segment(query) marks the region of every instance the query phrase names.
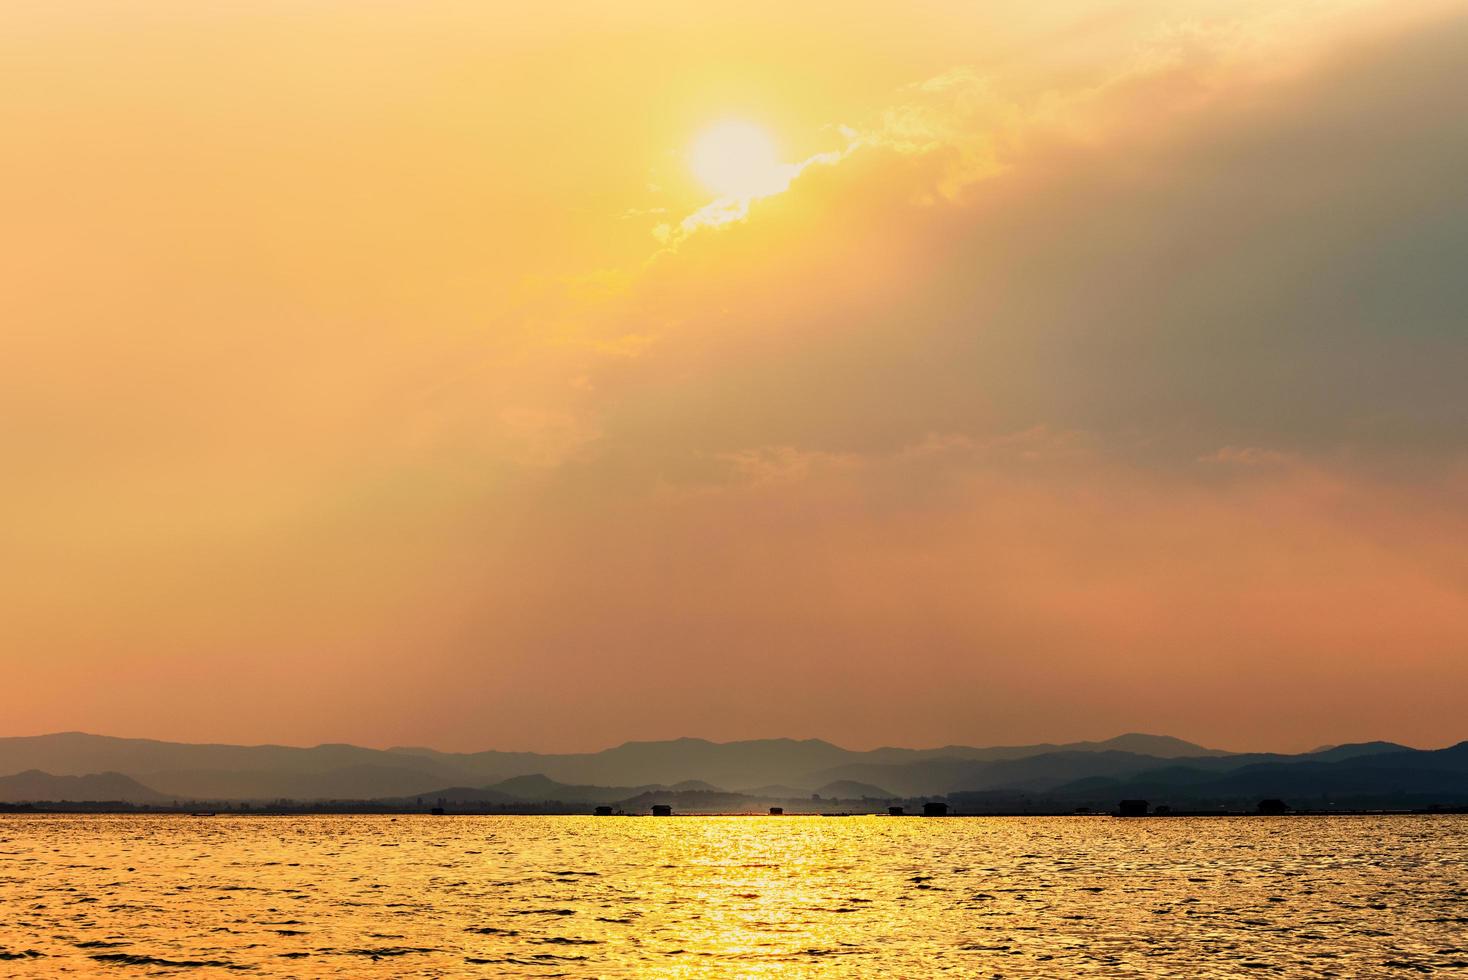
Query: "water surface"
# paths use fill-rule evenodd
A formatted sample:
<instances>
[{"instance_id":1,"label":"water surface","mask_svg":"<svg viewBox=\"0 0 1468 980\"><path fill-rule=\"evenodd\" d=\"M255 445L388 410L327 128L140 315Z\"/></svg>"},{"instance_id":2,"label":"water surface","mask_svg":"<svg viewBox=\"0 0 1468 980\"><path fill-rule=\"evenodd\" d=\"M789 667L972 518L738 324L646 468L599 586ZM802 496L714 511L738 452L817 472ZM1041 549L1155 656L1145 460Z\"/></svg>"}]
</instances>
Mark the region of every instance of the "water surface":
<instances>
[{"instance_id":1,"label":"water surface","mask_svg":"<svg viewBox=\"0 0 1468 980\"><path fill-rule=\"evenodd\" d=\"M1468 817L1110 818L766 818L74 816L0 817L0 976L530 977L862 977L1289 976L1382 976L1433 973L1468 976Z\"/></svg>"}]
</instances>

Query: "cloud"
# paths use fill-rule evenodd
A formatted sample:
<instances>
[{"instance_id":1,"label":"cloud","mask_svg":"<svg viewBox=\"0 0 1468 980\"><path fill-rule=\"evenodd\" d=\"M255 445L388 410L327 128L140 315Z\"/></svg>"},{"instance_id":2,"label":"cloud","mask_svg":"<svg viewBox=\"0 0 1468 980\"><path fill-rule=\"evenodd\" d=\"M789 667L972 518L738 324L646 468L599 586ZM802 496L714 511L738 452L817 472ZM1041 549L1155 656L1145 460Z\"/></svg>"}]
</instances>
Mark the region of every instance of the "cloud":
<instances>
[{"instance_id":1,"label":"cloud","mask_svg":"<svg viewBox=\"0 0 1468 980\"><path fill-rule=\"evenodd\" d=\"M333 122L332 172L344 177L209 197L170 184L166 202L210 201L208 214L111 210L93 186L101 259L62 221L32 220L38 256L7 266L25 325L3 337L0 440L7 461L0 643L26 671L19 727L146 730L161 716L201 737L258 722L223 710L225 691L285 728L240 736L584 747L631 736L796 734L909 743L1086 737L1143 726L1243 748L1382 737L1446 742L1468 692L1468 519L1465 294L1468 18L1424 4L1199 3L1069 14L1031 4L974 65L954 63L970 36L912 55L910 83L832 110L841 149L809 154L784 191L680 225L674 193L624 203L577 181L647 182L645 161L599 156L587 170L553 170L633 125L662 111L637 92L613 112L553 58L546 89L471 139L551 144L534 166L462 152L395 157L385 196L354 168L390 142L409 146L480 116L456 100L427 123L409 100L389 134L378 106ZM654 254L634 211L667 227ZM592 106L572 126L555 92ZM227 140L219 157L247 171L248 156Z\"/></svg>"},{"instance_id":2,"label":"cloud","mask_svg":"<svg viewBox=\"0 0 1468 980\"><path fill-rule=\"evenodd\" d=\"M907 90L887 140L864 138L835 164L811 169L736 225L698 230L656 261L595 330L642 324L654 338L636 361L595 366L602 444L565 477L579 485L616 486L623 526L607 541L597 520L565 533L617 558L577 575L550 559L539 602L617 582L587 619L619 626L601 641L648 672L624 694L739 713L772 683L823 696L769 699L754 715L780 731L859 703L930 717L918 742L956 738L976 713L997 731L1041 731L1078 714L1106 729L1139 717L1239 746L1239 717L1284 737L1337 724L1361 735L1388 728L1443 742L1453 733L1402 717L1396 699L1426 699L1445 712L1456 702L1439 685L1460 683L1468 582L1457 555L1468 542L1464 499L1463 288L1449 258L1468 248L1468 212L1449 175L1468 168L1468 142L1453 120L1468 57L1468 23L1457 17L1424 29L1314 51L1282 72L1249 59L1149 56L1086 98L1107 126L1081 126L1082 102L1037 121L994 102L978 73L958 70ZM560 650L582 635L570 622L542 635L528 613L526 643ZM736 663L713 696L702 686L710 669ZM667 731L694 724L693 715L665 708Z\"/></svg>"},{"instance_id":3,"label":"cloud","mask_svg":"<svg viewBox=\"0 0 1468 980\"><path fill-rule=\"evenodd\" d=\"M989 85L971 71L951 71L905 93L937 100L932 106L910 101L834 164L805 172L784 194L756 202L742 225L699 232L659 259L607 323L646 323L654 339L636 371L609 367L603 385L620 393L607 412L607 432L646 421L635 407L644 398L682 405L645 435L671 452L727 450L768 443L835 451L900 446L936 429L984 436L1041 424L1105 434L1115 452L1166 452L1185 463L1221 445L1272 444L1284 452L1388 451L1408 443L1438 454L1462 452L1466 406L1457 389L1468 349L1455 327L1467 296L1449 258L1468 248L1468 205L1450 190L1451 174L1468 166L1468 143L1452 119L1468 41L1461 18L1389 42L1353 43L1286 77L1241 68L1236 77L1209 70L1204 81L1169 58L1145 79L1134 68L1087 103L1106 103L1107 133L1076 139L1050 120L1031 123L988 96ZM1186 110L1157 111L1176 91L1186 95Z\"/></svg>"}]
</instances>

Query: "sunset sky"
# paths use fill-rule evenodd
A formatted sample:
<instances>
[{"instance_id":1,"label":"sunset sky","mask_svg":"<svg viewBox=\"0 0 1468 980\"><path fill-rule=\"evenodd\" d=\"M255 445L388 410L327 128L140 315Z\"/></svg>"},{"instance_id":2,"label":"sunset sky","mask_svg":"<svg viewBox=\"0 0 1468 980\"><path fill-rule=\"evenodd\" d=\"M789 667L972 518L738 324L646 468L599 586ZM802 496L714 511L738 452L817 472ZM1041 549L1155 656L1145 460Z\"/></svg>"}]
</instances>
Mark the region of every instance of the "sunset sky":
<instances>
[{"instance_id":1,"label":"sunset sky","mask_svg":"<svg viewBox=\"0 0 1468 980\"><path fill-rule=\"evenodd\" d=\"M585 750L636 738L818 736L853 747L1094 739L1132 730L1164 732L1223 748L1292 750L1376 737L1436 747L1468 736L1468 5L1420 0L1163 0L501 3L464 0L8 1L0 10L0 735L69 730L186 740Z\"/></svg>"}]
</instances>

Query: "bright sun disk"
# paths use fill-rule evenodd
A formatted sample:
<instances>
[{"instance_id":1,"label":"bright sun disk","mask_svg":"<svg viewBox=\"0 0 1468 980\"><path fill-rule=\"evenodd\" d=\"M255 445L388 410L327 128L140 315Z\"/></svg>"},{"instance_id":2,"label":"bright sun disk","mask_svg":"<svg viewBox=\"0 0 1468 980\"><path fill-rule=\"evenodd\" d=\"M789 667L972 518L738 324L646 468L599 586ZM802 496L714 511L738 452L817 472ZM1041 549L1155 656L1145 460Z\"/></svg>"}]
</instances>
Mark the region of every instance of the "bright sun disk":
<instances>
[{"instance_id":1,"label":"bright sun disk","mask_svg":"<svg viewBox=\"0 0 1468 980\"><path fill-rule=\"evenodd\" d=\"M761 127L744 121L725 121L708 128L694 141L689 158L692 172L708 190L722 198L747 199L773 194L785 189L789 182L788 169L780 164L774 142Z\"/></svg>"}]
</instances>

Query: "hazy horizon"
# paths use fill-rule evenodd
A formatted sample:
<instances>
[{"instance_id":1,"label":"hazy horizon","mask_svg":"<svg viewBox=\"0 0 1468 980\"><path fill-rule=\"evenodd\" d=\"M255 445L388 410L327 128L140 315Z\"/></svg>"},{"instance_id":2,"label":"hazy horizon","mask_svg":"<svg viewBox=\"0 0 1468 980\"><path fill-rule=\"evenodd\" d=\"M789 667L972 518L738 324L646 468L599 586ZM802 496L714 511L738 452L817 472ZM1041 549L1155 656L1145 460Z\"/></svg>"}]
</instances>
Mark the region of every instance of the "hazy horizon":
<instances>
[{"instance_id":1,"label":"hazy horizon","mask_svg":"<svg viewBox=\"0 0 1468 980\"><path fill-rule=\"evenodd\" d=\"M1305 746L1283 746L1240 748L1204 742L1166 732L1125 731L1108 735L1026 740L977 740L924 744L891 741L856 744L820 736L754 735L735 738L713 738L692 734L612 740L600 744L553 749L522 745L486 745L458 747L421 743L382 743L338 739L290 743L277 740L238 741L204 738L173 738L74 729L37 732L2 732L0 738L42 738L61 735L76 735L182 744L215 745L234 745L250 747L315 748L326 746L347 745L381 751L399 749L424 749L455 754L470 754L480 752L524 753L548 755L594 754L634 744L659 744L683 741L707 742L718 746L750 742L820 742L854 752L868 752L880 749L929 751L952 747L981 748L1027 747L1037 745L1101 744L1129 737L1177 739L1207 750L1232 753L1270 752L1295 755L1344 745L1374 742L1390 742L1410 749L1431 750L1451 747L1468 740L1468 730L1460 737L1438 744L1414 744L1395 739L1380 737L1335 742L1318 741Z\"/></svg>"}]
</instances>

